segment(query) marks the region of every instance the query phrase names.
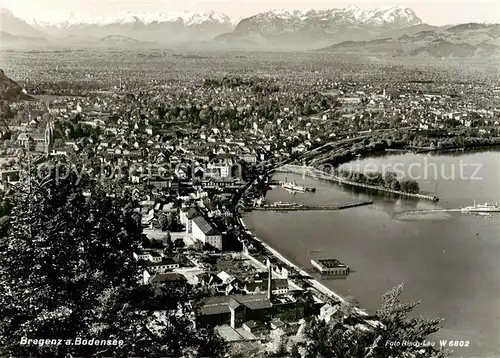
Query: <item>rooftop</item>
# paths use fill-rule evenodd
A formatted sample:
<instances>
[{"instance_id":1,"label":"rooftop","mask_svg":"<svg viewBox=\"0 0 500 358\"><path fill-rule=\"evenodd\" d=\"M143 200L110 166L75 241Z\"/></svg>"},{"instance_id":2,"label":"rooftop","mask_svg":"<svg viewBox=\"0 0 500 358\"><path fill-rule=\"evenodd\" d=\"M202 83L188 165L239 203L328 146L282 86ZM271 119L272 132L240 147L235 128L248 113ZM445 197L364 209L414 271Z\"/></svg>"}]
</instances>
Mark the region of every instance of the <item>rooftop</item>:
<instances>
[{"instance_id":1,"label":"rooftop","mask_svg":"<svg viewBox=\"0 0 500 358\"><path fill-rule=\"evenodd\" d=\"M244 341L245 339L242 335L228 325L222 325L224 326L220 326L216 327L216 331L227 341L232 342L240 341Z\"/></svg>"},{"instance_id":2,"label":"rooftop","mask_svg":"<svg viewBox=\"0 0 500 358\"><path fill-rule=\"evenodd\" d=\"M198 216L193 219L193 221L200 229L205 235L220 235L220 231L215 230L209 222L207 222L205 218L201 216Z\"/></svg>"},{"instance_id":3,"label":"rooftop","mask_svg":"<svg viewBox=\"0 0 500 358\"><path fill-rule=\"evenodd\" d=\"M235 308L242 305L252 310L258 310L272 307L272 304L266 294L246 295L236 294L238 295L222 296L216 296L205 299L203 307L201 309L201 313L204 315L212 315L226 313L230 313L230 305Z\"/></svg>"},{"instance_id":4,"label":"rooftop","mask_svg":"<svg viewBox=\"0 0 500 358\"><path fill-rule=\"evenodd\" d=\"M255 328L259 326L259 324L255 321L251 320L251 321L244 322L243 324L249 328Z\"/></svg>"},{"instance_id":5,"label":"rooftop","mask_svg":"<svg viewBox=\"0 0 500 358\"><path fill-rule=\"evenodd\" d=\"M258 288L262 291L266 290L268 286L268 282L269 281L265 280L260 281L258 280L259 281L247 282L245 283L245 287L248 291L253 292ZM284 289L288 289L289 285L287 279L272 279L271 284L271 289L273 290Z\"/></svg>"},{"instance_id":6,"label":"rooftop","mask_svg":"<svg viewBox=\"0 0 500 358\"><path fill-rule=\"evenodd\" d=\"M175 260L172 258L163 258L161 261L152 263L149 263L148 266L153 267L165 265L172 265L177 264Z\"/></svg>"},{"instance_id":7,"label":"rooftop","mask_svg":"<svg viewBox=\"0 0 500 358\"><path fill-rule=\"evenodd\" d=\"M345 267L346 267L346 265L337 259L321 259L319 260L315 260L318 264L325 267L326 268Z\"/></svg>"},{"instance_id":8,"label":"rooftop","mask_svg":"<svg viewBox=\"0 0 500 358\"><path fill-rule=\"evenodd\" d=\"M149 283L160 283L165 282L180 281L184 281L185 277L177 273L173 272L169 272L165 273L162 273L154 275L149 281Z\"/></svg>"},{"instance_id":9,"label":"rooftop","mask_svg":"<svg viewBox=\"0 0 500 358\"><path fill-rule=\"evenodd\" d=\"M187 211L187 215L186 215L188 219L193 219L199 216L201 216L200 215L197 209L193 208L189 208Z\"/></svg>"}]
</instances>

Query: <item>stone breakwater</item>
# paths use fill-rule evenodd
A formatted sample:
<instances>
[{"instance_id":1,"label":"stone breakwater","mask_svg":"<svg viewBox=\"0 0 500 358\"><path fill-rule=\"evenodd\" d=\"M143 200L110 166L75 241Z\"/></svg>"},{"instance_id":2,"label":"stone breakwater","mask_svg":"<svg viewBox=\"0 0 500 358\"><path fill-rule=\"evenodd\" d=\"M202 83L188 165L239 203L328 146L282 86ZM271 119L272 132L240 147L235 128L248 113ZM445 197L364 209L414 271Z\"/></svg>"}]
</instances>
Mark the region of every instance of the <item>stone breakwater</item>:
<instances>
[{"instance_id":1,"label":"stone breakwater","mask_svg":"<svg viewBox=\"0 0 500 358\"><path fill-rule=\"evenodd\" d=\"M307 176L339 183L352 186L365 188L371 190L375 190L381 192L389 193L400 196L417 199L428 200L436 202L439 201L439 197L420 194L409 193L378 186L370 185L356 182L352 181L327 173L321 171L312 167L291 165L285 165L275 170L276 172L289 173L297 174Z\"/></svg>"}]
</instances>

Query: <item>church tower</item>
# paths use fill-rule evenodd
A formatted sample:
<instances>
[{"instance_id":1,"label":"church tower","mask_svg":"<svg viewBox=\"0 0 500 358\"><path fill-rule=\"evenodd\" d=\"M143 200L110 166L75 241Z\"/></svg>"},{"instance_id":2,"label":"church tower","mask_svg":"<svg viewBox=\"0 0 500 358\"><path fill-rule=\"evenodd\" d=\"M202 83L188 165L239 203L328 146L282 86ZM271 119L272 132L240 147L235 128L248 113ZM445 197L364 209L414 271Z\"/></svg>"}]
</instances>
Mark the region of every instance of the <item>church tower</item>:
<instances>
[{"instance_id":1,"label":"church tower","mask_svg":"<svg viewBox=\"0 0 500 358\"><path fill-rule=\"evenodd\" d=\"M44 142L47 156L50 152L52 148L54 141L54 125L53 121L49 121L46 126L44 136Z\"/></svg>"}]
</instances>

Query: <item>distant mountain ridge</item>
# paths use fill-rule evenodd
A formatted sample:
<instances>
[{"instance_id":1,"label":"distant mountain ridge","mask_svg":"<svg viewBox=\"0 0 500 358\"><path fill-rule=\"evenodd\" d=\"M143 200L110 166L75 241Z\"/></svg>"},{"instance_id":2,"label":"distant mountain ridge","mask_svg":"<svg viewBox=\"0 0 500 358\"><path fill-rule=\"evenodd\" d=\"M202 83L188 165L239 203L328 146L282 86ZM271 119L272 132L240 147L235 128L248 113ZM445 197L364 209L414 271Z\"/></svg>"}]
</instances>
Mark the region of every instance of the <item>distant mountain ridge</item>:
<instances>
[{"instance_id":1,"label":"distant mountain ridge","mask_svg":"<svg viewBox=\"0 0 500 358\"><path fill-rule=\"evenodd\" d=\"M46 38L42 37L19 36L8 33L4 31L0 31L0 47L36 47L45 46L50 42Z\"/></svg>"},{"instance_id":2,"label":"distant mountain ridge","mask_svg":"<svg viewBox=\"0 0 500 358\"><path fill-rule=\"evenodd\" d=\"M315 10L294 11L276 10L258 14L240 21L232 33L219 36L215 41L221 44L236 45L240 42L249 44L253 42L258 45L280 46L294 48L317 48L324 44L346 41L355 41L366 40L382 33L422 24L422 20L411 9L399 6L390 8L375 10L364 10L354 5L343 9Z\"/></svg>"},{"instance_id":3,"label":"distant mountain ridge","mask_svg":"<svg viewBox=\"0 0 500 358\"><path fill-rule=\"evenodd\" d=\"M217 22L223 24L228 23L232 23L232 19L226 15L221 13L215 13L214 11L199 13L184 11L179 12L163 13L141 12L123 12L109 16L95 16L80 14L60 14L50 18L40 19L32 19L27 21L35 27L46 28L66 28L74 26L88 26L92 25L101 26L105 26L121 24L133 24L138 22L146 25L173 22L178 22L188 26L194 26L201 25L208 22Z\"/></svg>"},{"instance_id":4,"label":"distant mountain ridge","mask_svg":"<svg viewBox=\"0 0 500 358\"><path fill-rule=\"evenodd\" d=\"M44 37L45 35L43 31L38 30L29 24L25 21L15 16L12 12L7 9L0 9L0 31L5 32L9 34L14 36L33 37Z\"/></svg>"},{"instance_id":5,"label":"distant mountain ridge","mask_svg":"<svg viewBox=\"0 0 500 358\"><path fill-rule=\"evenodd\" d=\"M325 27L333 25L340 26L342 25L384 27L385 26L400 28L421 24L422 21L411 9L402 7L396 7L380 10L373 10L367 11L355 6L342 9L316 10L297 10L292 12L284 10L275 10L258 14L240 21L235 30L237 32L253 30L263 32L269 32L269 30L284 30L275 25L287 26L300 31L301 30L318 25Z\"/></svg>"},{"instance_id":6,"label":"distant mountain ridge","mask_svg":"<svg viewBox=\"0 0 500 358\"><path fill-rule=\"evenodd\" d=\"M155 13L139 12L128 12L106 17L82 15L60 15L56 17L42 19L22 20L6 9L0 10L0 45L4 47L84 47L136 49L159 48L173 48L190 51L203 50L231 50L298 51L319 50L329 52L350 52L362 54L377 54L403 56L422 56L443 57L496 56L500 45L500 25L471 23L446 26L433 26L424 23L412 9L400 6L374 10L364 10L355 6L340 9L318 10L297 10L293 11L275 10L256 14L237 22L225 15L213 12L198 13L188 12Z\"/></svg>"},{"instance_id":7,"label":"distant mountain ridge","mask_svg":"<svg viewBox=\"0 0 500 358\"><path fill-rule=\"evenodd\" d=\"M349 41L340 43L320 49L321 52L372 54L407 56L428 56L436 58L464 58L479 57L500 58L500 24L484 24L470 23L460 25L443 27L416 32L406 29L400 32L401 36L396 32L393 37L368 41Z\"/></svg>"},{"instance_id":8,"label":"distant mountain ridge","mask_svg":"<svg viewBox=\"0 0 500 358\"><path fill-rule=\"evenodd\" d=\"M26 100L31 98L23 92L21 86L11 79L7 77L2 69L0 69L0 101L7 101Z\"/></svg>"},{"instance_id":9,"label":"distant mountain ridge","mask_svg":"<svg viewBox=\"0 0 500 358\"><path fill-rule=\"evenodd\" d=\"M117 35L110 35L101 39L100 39L95 43L99 46L103 47L136 48L158 47L158 44L153 42L146 42L123 36Z\"/></svg>"},{"instance_id":10,"label":"distant mountain ridge","mask_svg":"<svg viewBox=\"0 0 500 358\"><path fill-rule=\"evenodd\" d=\"M0 30L16 36L47 37L54 44L61 39L65 39L64 43L67 45L70 38L105 38L109 36L120 36L132 38L138 41L153 42L164 45L194 41L207 41L222 33L232 31L235 25L228 16L214 12L198 13L187 12L167 13L148 13L144 12L136 13L128 12L106 17L97 17L80 15L61 15L47 19L32 19L27 22L15 16L10 11L3 9L3 22Z\"/></svg>"}]
</instances>

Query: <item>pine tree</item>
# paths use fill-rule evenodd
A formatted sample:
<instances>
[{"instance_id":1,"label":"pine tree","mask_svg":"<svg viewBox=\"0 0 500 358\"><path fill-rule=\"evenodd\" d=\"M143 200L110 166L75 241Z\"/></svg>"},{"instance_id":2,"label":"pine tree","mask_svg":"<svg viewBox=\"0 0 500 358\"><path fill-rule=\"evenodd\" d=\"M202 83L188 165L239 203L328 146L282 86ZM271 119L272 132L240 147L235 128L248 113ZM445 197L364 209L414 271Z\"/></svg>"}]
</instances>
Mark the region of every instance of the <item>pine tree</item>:
<instances>
[{"instance_id":1,"label":"pine tree","mask_svg":"<svg viewBox=\"0 0 500 358\"><path fill-rule=\"evenodd\" d=\"M132 255L143 240L140 219L134 211L135 202L126 190L111 192L84 175L80 177L73 172L62 178L56 176L55 171L41 174L33 170L30 179L25 181L12 197L10 219L5 222L0 238L0 345L0 356L62 357L69 353L75 356L109 357L146 356L183 356L187 350L199 350L200 346L212 343L216 349L225 350L224 342L212 332L201 340L192 325L193 307L191 303L197 297L187 284L178 284L175 290L155 291L154 287L140 285L140 270ZM151 320L154 308L162 308L169 314L163 329L165 334L153 338L146 330L146 323ZM78 337L85 339L123 340L123 346L79 346L63 344ZM63 345L22 345L22 338L41 339L62 339ZM172 302L177 304L172 310ZM180 317L176 312L184 312Z\"/></svg>"},{"instance_id":2,"label":"pine tree","mask_svg":"<svg viewBox=\"0 0 500 358\"><path fill-rule=\"evenodd\" d=\"M435 350L432 346L401 345L389 344L396 342L403 342L424 343L428 336L436 332L440 329L441 320L409 316L419 303L400 303L400 296L404 286L400 285L386 293L383 298L383 305L374 318L381 323L377 328L363 329L346 324L350 317L346 317L341 324L334 319L328 323L318 319L313 319L306 325L305 334L306 340L303 344L307 358L327 357L332 358L357 357L362 358L441 358L448 357L448 352ZM354 318L352 310L346 313Z\"/></svg>"},{"instance_id":3,"label":"pine tree","mask_svg":"<svg viewBox=\"0 0 500 358\"><path fill-rule=\"evenodd\" d=\"M380 338L380 342L374 350L375 356L394 357L430 357L437 356L445 352L438 352L432 347L396 346L392 344L385 344L388 342L402 342L404 341L423 344L430 335L437 332L441 327L442 319L429 319L422 317L409 316L419 304L419 302L401 302L400 297L403 291L403 284L401 284L386 293L383 297L383 305L376 315L383 325L376 330L376 336Z\"/></svg>"}]
</instances>

